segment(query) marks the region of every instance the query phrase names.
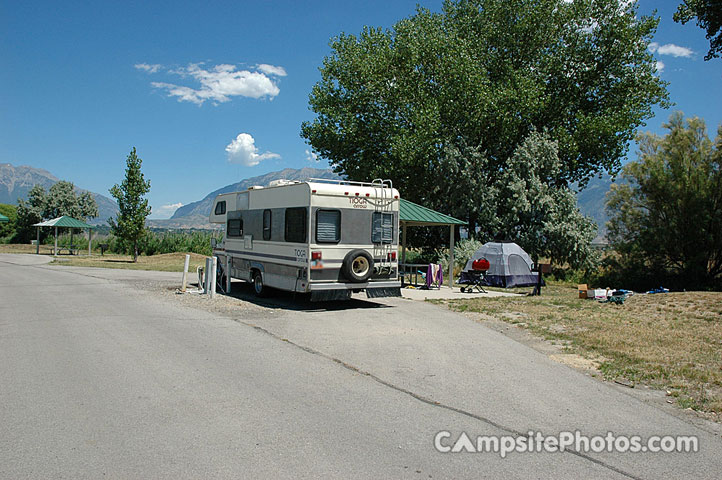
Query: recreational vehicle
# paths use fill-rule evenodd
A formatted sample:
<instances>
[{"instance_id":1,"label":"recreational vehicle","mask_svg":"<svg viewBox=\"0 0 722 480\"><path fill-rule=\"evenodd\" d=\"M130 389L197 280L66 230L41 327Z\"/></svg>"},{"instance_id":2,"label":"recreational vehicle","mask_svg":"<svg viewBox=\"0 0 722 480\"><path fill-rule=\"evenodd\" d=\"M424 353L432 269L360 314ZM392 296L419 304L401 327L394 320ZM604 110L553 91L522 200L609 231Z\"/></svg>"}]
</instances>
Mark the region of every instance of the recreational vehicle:
<instances>
[{"instance_id":1,"label":"recreational vehicle","mask_svg":"<svg viewBox=\"0 0 722 480\"><path fill-rule=\"evenodd\" d=\"M252 187L245 191L220 194L214 199L209 222L226 225L223 240L215 245L213 251L218 260L218 285L229 286L231 278L251 282L256 295L264 296L269 288L310 294L312 300L333 300L350 298L352 292L366 291L367 297L400 296L400 283L398 270L399 194L389 181L376 180L372 183L311 179L305 182L278 180L265 187Z\"/></svg>"}]
</instances>

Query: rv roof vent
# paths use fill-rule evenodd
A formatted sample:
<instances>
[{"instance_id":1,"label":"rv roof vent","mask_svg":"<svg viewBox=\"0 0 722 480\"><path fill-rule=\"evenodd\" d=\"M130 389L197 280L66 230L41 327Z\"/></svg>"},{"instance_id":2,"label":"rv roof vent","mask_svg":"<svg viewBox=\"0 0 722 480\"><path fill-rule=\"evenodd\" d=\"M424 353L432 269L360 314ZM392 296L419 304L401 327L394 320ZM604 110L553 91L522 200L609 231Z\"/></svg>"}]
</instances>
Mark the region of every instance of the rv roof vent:
<instances>
[{"instance_id":1,"label":"rv roof vent","mask_svg":"<svg viewBox=\"0 0 722 480\"><path fill-rule=\"evenodd\" d=\"M282 179L278 179L276 180L270 181L268 186L271 187L287 185L298 183L300 183L301 182Z\"/></svg>"},{"instance_id":2,"label":"rv roof vent","mask_svg":"<svg viewBox=\"0 0 722 480\"><path fill-rule=\"evenodd\" d=\"M262 186L256 185L248 188L250 190L259 190L265 188Z\"/></svg>"}]
</instances>

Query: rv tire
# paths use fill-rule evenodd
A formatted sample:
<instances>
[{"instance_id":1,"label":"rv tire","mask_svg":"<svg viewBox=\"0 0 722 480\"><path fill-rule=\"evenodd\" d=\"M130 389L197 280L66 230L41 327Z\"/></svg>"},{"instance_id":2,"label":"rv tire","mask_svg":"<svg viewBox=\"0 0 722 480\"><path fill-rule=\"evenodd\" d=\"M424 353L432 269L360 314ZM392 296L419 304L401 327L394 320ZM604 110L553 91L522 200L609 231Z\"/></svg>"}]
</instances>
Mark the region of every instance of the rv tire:
<instances>
[{"instance_id":1,"label":"rv tire","mask_svg":"<svg viewBox=\"0 0 722 480\"><path fill-rule=\"evenodd\" d=\"M267 287L264 285L261 273L257 270L253 272L252 281L252 285L254 294L258 297L265 297L267 293Z\"/></svg>"},{"instance_id":2,"label":"rv tire","mask_svg":"<svg viewBox=\"0 0 722 480\"><path fill-rule=\"evenodd\" d=\"M345 277L352 282L360 283L368 280L371 276L373 272L373 268L374 264L372 256L365 250L358 249L350 252L345 256L342 267L342 271Z\"/></svg>"}]
</instances>

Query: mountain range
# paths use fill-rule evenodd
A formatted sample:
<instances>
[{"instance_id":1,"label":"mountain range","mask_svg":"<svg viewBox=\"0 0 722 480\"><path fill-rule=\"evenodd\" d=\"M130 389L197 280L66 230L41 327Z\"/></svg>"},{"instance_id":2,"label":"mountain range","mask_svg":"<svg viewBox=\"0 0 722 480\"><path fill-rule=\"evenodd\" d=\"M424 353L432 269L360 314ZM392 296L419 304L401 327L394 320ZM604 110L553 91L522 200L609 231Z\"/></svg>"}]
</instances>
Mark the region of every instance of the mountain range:
<instances>
[{"instance_id":1,"label":"mountain range","mask_svg":"<svg viewBox=\"0 0 722 480\"><path fill-rule=\"evenodd\" d=\"M614 182L608 174L601 177L596 177L590 180L585 189L577 193L577 204L581 212L585 215L590 217L597 223L599 236L595 241L600 240L600 237L604 237L607 233L606 222L610 219L605 210L605 198L611 187Z\"/></svg>"},{"instance_id":2,"label":"mountain range","mask_svg":"<svg viewBox=\"0 0 722 480\"><path fill-rule=\"evenodd\" d=\"M148 224L153 227L160 228L211 228L208 219L214 199L218 194L245 190L252 186L267 186L271 181L281 179L302 181L310 178L339 179L340 177L331 170L306 167L307 168L295 169L289 168L246 179L227 185L208 194L201 200L179 207L169 220L149 220Z\"/></svg>"},{"instance_id":3,"label":"mountain range","mask_svg":"<svg viewBox=\"0 0 722 480\"><path fill-rule=\"evenodd\" d=\"M222 193L245 190L254 185L266 186L273 180L281 179L302 181L311 178L338 179L342 178L331 170L306 167L299 169L289 168L246 179L230 184L211 192L202 199L179 207L170 219L159 220L155 219L146 221L150 227L159 228L186 229L194 228L205 229L214 227L207 220L215 197ZM0 167L0 203L16 204L19 198L27 198L27 193L36 184L40 184L47 189L60 180L48 171L28 166L15 166L4 162ZM605 224L608 218L604 208L605 196L613 182L609 176L591 179L586 188L577 194L577 203L582 213L593 218L598 224L600 237L606 232ZM91 220L91 224L106 224L109 217L117 215L118 205L111 199L98 193L90 192L94 197L99 207L99 216ZM87 191L76 187L77 192Z\"/></svg>"},{"instance_id":4,"label":"mountain range","mask_svg":"<svg viewBox=\"0 0 722 480\"><path fill-rule=\"evenodd\" d=\"M0 203L16 204L19 198L26 199L28 193L34 185L40 184L47 190L61 179L46 170L24 165L17 166L7 163L0 163ZM110 198L94 192L89 192L94 198L98 206L99 216L89 221L90 224L105 224L109 218L116 215L118 211L117 203ZM83 193L87 191L76 186L76 193Z\"/></svg>"},{"instance_id":5,"label":"mountain range","mask_svg":"<svg viewBox=\"0 0 722 480\"><path fill-rule=\"evenodd\" d=\"M271 181L280 179L295 180L306 180L310 178L316 178L337 179L342 178L329 169L320 169L310 168L294 169L288 168L283 170L243 180L239 182L227 185L210 193L201 200L187 204L177 209L170 220L149 220L149 225L158 228L211 228L208 219L214 199L218 194L244 190L253 185L267 186ZM605 196L611 187L612 181L608 175L600 178L592 178L584 190L577 194L577 202L582 213L593 218L598 226L600 237L606 232L605 224L608 219L604 207Z\"/></svg>"}]
</instances>

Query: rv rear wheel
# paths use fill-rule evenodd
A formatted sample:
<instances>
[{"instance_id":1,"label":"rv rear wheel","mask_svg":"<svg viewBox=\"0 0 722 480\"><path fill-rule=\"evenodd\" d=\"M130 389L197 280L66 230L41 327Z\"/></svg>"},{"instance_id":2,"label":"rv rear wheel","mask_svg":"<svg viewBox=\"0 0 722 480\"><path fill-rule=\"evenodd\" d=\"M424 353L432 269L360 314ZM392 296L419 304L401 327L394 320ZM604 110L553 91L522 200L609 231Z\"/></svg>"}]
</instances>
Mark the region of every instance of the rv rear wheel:
<instances>
[{"instance_id":1,"label":"rv rear wheel","mask_svg":"<svg viewBox=\"0 0 722 480\"><path fill-rule=\"evenodd\" d=\"M372 257L367 251L359 249L349 252L344 259L343 263L342 270L347 279L353 282L364 282L368 280L372 274L374 262Z\"/></svg>"},{"instance_id":2,"label":"rv rear wheel","mask_svg":"<svg viewBox=\"0 0 722 480\"><path fill-rule=\"evenodd\" d=\"M255 271L253 277L252 281L253 287L254 292L257 297L262 297L266 296L267 289L264 285L261 273L259 271Z\"/></svg>"}]
</instances>

